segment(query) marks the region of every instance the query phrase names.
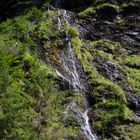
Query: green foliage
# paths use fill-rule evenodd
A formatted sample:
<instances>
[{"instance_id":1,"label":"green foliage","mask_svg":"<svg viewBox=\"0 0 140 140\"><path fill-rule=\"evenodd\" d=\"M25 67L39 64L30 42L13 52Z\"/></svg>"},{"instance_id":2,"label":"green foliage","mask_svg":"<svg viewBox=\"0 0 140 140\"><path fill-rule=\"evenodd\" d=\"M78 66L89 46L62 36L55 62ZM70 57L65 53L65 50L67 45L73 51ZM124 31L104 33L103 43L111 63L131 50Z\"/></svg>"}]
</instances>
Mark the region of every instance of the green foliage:
<instances>
[{"instance_id":1,"label":"green foliage","mask_svg":"<svg viewBox=\"0 0 140 140\"><path fill-rule=\"evenodd\" d=\"M36 7L32 7L30 11L26 14L26 19L29 20L33 20L34 19L38 21L38 22L42 20L43 16L42 11L40 10Z\"/></svg>"},{"instance_id":2,"label":"green foliage","mask_svg":"<svg viewBox=\"0 0 140 140\"><path fill-rule=\"evenodd\" d=\"M131 68L127 67L125 67L125 71L127 74L127 79L130 84L131 82L131 84L133 88L139 96L140 94L140 70L138 69Z\"/></svg>"},{"instance_id":3,"label":"green foliage","mask_svg":"<svg viewBox=\"0 0 140 140\"><path fill-rule=\"evenodd\" d=\"M56 73L48 66L41 61L36 53L36 46L40 44L39 39L41 39L46 40L47 48L51 48L55 52L57 57L59 51L58 51L57 45L62 41L58 39L58 32L55 32L56 29L51 30L52 16L57 16L56 12L52 11L47 12L43 12L34 7L25 15L19 16L7 21L0 24L0 30L2 31L0 34L0 66L1 64L0 71L0 124L1 122L0 131L1 131L0 138L5 139L29 140L30 139L35 140L39 138L43 140L44 139L61 139L65 136L72 135L70 136L75 136L79 130L77 127L70 125L65 126L63 117L64 107L64 100L65 96L63 91L63 93L59 91L59 87L53 79L57 79ZM71 29L72 35L77 36L76 29ZM50 42L50 38L56 38L54 42ZM58 59L53 56L53 60L54 58L57 63ZM31 23L36 20L35 24ZM34 40L34 38L38 38L38 40ZM51 59L52 55L48 55Z\"/></svg>"},{"instance_id":4,"label":"green foliage","mask_svg":"<svg viewBox=\"0 0 140 140\"><path fill-rule=\"evenodd\" d=\"M88 8L83 11L79 13L79 16L83 18L89 15L95 14L96 12L94 8L92 7L90 7Z\"/></svg>"},{"instance_id":5,"label":"green foliage","mask_svg":"<svg viewBox=\"0 0 140 140\"><path fill-rule=\"evenodd\" d=\"M125 95L125 93L121 88L121 87L116 84L113 83L107 79L100 75L96 69L92 68L91 69L87 68L87 71L89 75L89 80L88 78L89 83L93 89L92 98L93 96L94 105L93 112L95 109L95 113L98 114L99 118L100 119L92 123L96 127L97 131L101 132L108 133L109 129L112 133L116 133L115 127L119 124L120 124L122 120L126 120L131 118L131 111L127 108L126 103L127 103Z\"/></svg>"},{"instance_id":6,"label":"green foliage","mask_svg":"<svg viewBox=\"0 0 140 140\"><path fill-rule=\"evenodd\" d=\"M122 121L126 119L129 119L131 114L130 110L126 107L126 105L121 103L121 102L114 100L108 100L98 104L97 106L99 110L96 113L98 113L99 117L100 117L100 121L95 122L95 127L97 123L97 129L101 131L106 131L106 132L110 130L113 130L115 127L116 126ZM100 110L101 108L102 110L101 112ZM101 123L99 126L99 122Z\"/></svg>"},{"instance_id":7,"label":"green foliage","mask_svg":"<svg viewBox=\"0 0 140 140\"><path fill-rule=\"evenodd\" d=\"M70 27L69 31L69 35L72 37L76 37L80 34L79 33L76 28L72 27Z\"/></svg>"},{"instance_id":8,"label":"green foliage","mask_svg":"<svg viewBox=\"0 0 140 140\"><path fill-rule=\"evenodd\" d=\"M92 91L91 96L93 104L93 110L91 110L91 112L93 111L93 114L97 114L98 118L98 120L93 121L93 125L99 133L101 132L105 138L108 133L108 131L111 131L113 135L113 133L117 133L116 126L120 125L123 121L130 120L132 113L126 104L127 104L125 93L122 88L118 84L114 83L108 79L106 78L101 74L99 72L94 65L95 58L97 58L101 61L105 60L109 60L113 61L116 66L116 67L120 67L118 57L116 60L116 56L121 56L126 54L122 54L122 48L120 44L116 42L113 42L109 40L98 40L96 41L86 43L91 47L85 48L84 49L84 45L73 45L78 58L83 66L84 70L88 76L88 83L90 87L91 93ZM71 44L74 44L74 42L78 42L80 41L75 41ZM79 50L77 46L81 46L79 48ZM84 43L79 43L82 44Z\"/></svg>"},{"instance_id":9,"label":"green foliage","mask_svg":"<svg viewBox=\"0 0 140 140\"><path fill-rule=\"evenodd\" d=\"M113 53L121 53L121 46L118 42L114 42L106 39L100 39L102 40L98 40L93 42L89 42L89 45L93 47L97 47L95 48L100 49L104 51L112 54Z\"/></svg>"},{"instance_id":10,"label":"green foliage","mask_svg":"<svg viewBox=\"0 0 140 140\"><path fill-rule=\"evenodd\" d=\"M71 37L72 46L75 51L75 52L77 55L77 57L81 57L81 55L80 50L83 45L83 42L78 38L80 37L73 37L72 39Z\"/></svg>"},{"instance_id":11,"label":"green foliage","mask_svg":"<svg viewBox=\"0 0 140 140\"><path fill-rule=\"evenodd\" d=\"M113 11L118 13L120 11L120 7L117 5L110 3L102 1L100 3L99 1L97 2L98 1L95 2L93 7L89 7L87 8L83 11L79 13L79 16L82 18L89 16L95 15L93 16L97 17L96 14L97 16L99 9L100 11L106 9L111 9Z\"/></svg>"},{"instance_id":12,"label":"green foliage","mask_svg":"<svg viewBox=\"0 0 140 140\"><path fill-rule=\"evenodd\" d=\"M30 117L33 115L28 105L28 100L25 99L24 96L23 86L22 86L21 82L20 82L23 77L21 58L21 57L18 56L18 53L10 53L10 49L11 49L8 45L6 49L2 46L1 45L0 50L1 54L0 59L1 66L0 71L0 92L1 96L0 101L1 114L2 118L0 119L1 123L1 127L0 128L1 132L0 137L3 139L17 139L15 138L23 139L27 139L34 135L33 132L34 134L33 130L31 133L32 126L31 128L31 122L29 122Z\"/></svg>"},{"instance_id":13,"label":"green foliage","mask_svg":"<svg viewBox=\"0 0 140 140\"><path fill-rule=\"evenodd\" d=\"M117 12L121 11L120 10L119 6L109 3L103 3L105 4L98 5L96 8L96 10L100 10L106 8L111 8L115 10Z\"/></svg>"},{"instance_id":14,"label":"green foliage","mask_svg":"<svg viewBox=\"0 0 140 140\"><path fill-rule=\"evenodd\" d=\"M140 129L140 125L138 124L136 124L130 125L125 124L120 126L119 124L116 128L116 129L119 133L120 135L118 136L122 135L125 140L133 140L131 139L135 140L140 139L140 135L139 131Z\"/></svg>"},{"instance_id":15,"label":"green foliage","mask_svg":"<svg viewBox=\"0 0 140 140\"><path fill-rule=\"evenodd\" d=\"M127 57L126 56L125 63L125 64L131 67L133 67L140 68L140 54L136 54L138 55L131 55Z\"/></svg>"}]
</instances>

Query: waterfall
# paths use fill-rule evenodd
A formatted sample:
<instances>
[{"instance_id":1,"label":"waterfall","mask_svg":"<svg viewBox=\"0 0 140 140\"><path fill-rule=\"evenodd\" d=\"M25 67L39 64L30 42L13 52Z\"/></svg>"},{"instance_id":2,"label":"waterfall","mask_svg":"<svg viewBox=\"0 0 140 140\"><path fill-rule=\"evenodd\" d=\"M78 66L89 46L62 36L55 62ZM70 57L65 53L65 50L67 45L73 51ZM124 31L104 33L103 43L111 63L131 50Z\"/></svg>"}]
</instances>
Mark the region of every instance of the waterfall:
<instances>
[{"instance_id":1,"label":"waterfall","mask_svg":"<svg viewBox=\"0 0 140 140\"><path fill-rule=\"evenodd\" d=\"M64 80L62 81L65 81L69 83L69 87L73 88L75 91L82 90L84 88L82 84L81 86L79 75L76 67L76 58L75 54L72 49L71 44L70 38L68 32L69 31L65 31L65 36L64 43L65 41L64 45L66 48L66 50L61 53L61 63L63 68L65 72L66 74L67 72L67 77L62 73L57 70L56 71L59 76ZM68 18L69 18L67 14L66 10L58 10L58 30L61 31L61 28L62 24L67 24L69 26ZM61 16L62 18L62 19L60 18Z\"/></svg>"},{"instance_id":2,"label":"waterfall","mask_svg":"<svg viewBox=\"0 0 140 140\"><path fill-rule=\"evenodd\" d=\"M75 90L77 89L81 90L83 88L80 83L79 76L79 75L76 68L76 65L75 61L76 63L76 58L74 53L71 47L71 43L69 42L68 41L68 46L66 52L64 52L66 53L62 52L61 57L62 65L63 67L70 77L70 83L68 84L72 85L72 86Z\"/></svg>"},{"instance_id":3,"label":"waterfall","mask_svg":"<svg viewBox=\"0 0 140 140\"><path fill-rule=\"evenodd\" d=\"M56 72L58 75L60 77L66 82L69 84L69 88L72 89L74 89L75 92L80 92L81 96L82 95L82 91L84 91L84 87L81 82L80 79L80 77L77 68L77 59L75 54L72 49L72 45L70 39L70 37L67 30L66 32L65 30L65 37L64 41L65 51L62 51L61 56L61 65L64 70L63 71L65 72L60 71L56 69ZM71 115L73 115L77 122L78 123L80 124L81 128L81 129L87 138L89 140L96 140L95 135L92 133L91 128L89 123L89 119L88 114L89 109L87 105L84 106L86 106L86 110L84 111L80 108L78 106L75 102L70 102L67 106L66 110L64 113L66 118L70 116ZM70 26L68 21L69 17L66 11L67 10L58 10L58 29L60 32L63 25L64 24L68 24L68 28ZM65 73L67 74L64 74Z\"/></svg>"}]
</instances>

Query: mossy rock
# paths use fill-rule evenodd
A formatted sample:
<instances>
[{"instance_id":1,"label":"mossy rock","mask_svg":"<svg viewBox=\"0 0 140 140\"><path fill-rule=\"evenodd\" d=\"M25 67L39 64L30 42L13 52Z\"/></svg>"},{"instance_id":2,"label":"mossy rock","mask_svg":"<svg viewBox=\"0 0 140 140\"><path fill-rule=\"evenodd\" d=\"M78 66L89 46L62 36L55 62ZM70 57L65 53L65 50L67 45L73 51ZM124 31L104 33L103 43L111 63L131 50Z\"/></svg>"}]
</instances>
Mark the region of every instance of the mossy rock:
<instances>
[{"instance_id":1,"label":"mossy rock","mask_svg":"<svg viewBox=\"0 0 140 140\"><path fill-rule=\"evenodd\" d=\"M102 2L102 3L92 6L94 7L89 7L87 8L83 11L79 13L79 15L82 19L83 18L88 16L95 17L102 20L104 19L109 20L115 18L115 17L120 11L120 7L117 5L110 3L106 3Z\"/></svg>"}]
</instances>

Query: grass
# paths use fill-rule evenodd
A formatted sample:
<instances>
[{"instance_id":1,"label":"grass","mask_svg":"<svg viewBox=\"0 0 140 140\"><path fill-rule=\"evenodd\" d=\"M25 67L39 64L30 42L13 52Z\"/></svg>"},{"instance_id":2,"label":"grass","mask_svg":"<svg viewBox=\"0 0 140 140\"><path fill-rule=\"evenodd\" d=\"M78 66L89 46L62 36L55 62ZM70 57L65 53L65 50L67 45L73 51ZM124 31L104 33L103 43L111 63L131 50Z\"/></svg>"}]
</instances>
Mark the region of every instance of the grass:
<instances>
[{"instance_id":1,"label":"grass","mask_svg":"<svg viewBox=\"0 0 140 140\"><path fill-rule=\"evenodd\" d=\"M89 42L89 46L94 47L97 49L102 50L105 52L116 55L120 53L121 53L121 46L118 42L114 42L110 40L106 39L100 39L102 40L98 40L93 42Z\"/></svg>"},{"instance_id":2,"label":"grass","mask_svg":"<svg viewBox=\"0 0 140 140\"><path fill-rule=\"evenodd\" d=\"M125 124L120 126L119 124L116 128L119 133L118 136L120 136L121 135L123 139L128 140L135 140L140 139L140 135L139 131L140 129L140 125L139 124L127 125Z\"/></svg>"},{"instance_id":3,"label":"grass","mask_svg":"<svg viewBox=\"0 0 140 140\"><path fill-rule=\"evenodd\" d=\"M81 12L79 14L80 17L83 18L89 15L95 14L96 12L94 8L92 7L88 7L88 8Z\"/></svg>"},{"instance_id":4,"label":"grass","mask_svg":"<svg viewBox=\"0 0 140 140\"><path fill-rule=\"evenodd\" d=\"M132 85L133 89L135 90L138 95L140 95L140 70L138 69L131 68L127 67L125 67L125 70L127 74L127 78L128 82Z\"/></svg>"},{"instance_id":5,"label":"grass","mask_svg":"<svg viewBox=\"0 0 140 140\"><path fill-rule=\"evenodd\" d=\"M125 63L125 64L131 67L133 67L140 68L140 54L136 54L138 55L131 55L127 57L126 56Z\"/></svg>"},{"instance_id":6,"label":"grass","mask_svg":"<svg viewBox=\"0 0 140 140\"><path fill-rule=\"evenodd\" d=\"M85 10L79 13L79 17L84 18L88 16L93 16L93 14L96 18L97 16L95 15L97 15L99 10L101 10L109 8L113 11L117 12L117 14L120 10L120 7L114 4L108 3L103 3L105 2L98 4L97 4L91 7L91 6L86 8Z\"/></svg>"}]
</instances>

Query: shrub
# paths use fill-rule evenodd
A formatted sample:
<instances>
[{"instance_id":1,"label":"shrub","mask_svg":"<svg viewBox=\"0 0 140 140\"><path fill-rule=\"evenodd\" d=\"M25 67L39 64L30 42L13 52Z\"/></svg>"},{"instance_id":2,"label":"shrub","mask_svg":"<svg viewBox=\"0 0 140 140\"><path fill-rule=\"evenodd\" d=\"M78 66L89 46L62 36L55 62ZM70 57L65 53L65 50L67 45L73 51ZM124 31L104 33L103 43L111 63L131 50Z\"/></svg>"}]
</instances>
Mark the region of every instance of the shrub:
<instances>
[{"instance_id":1,"label":"shrub","mask_svg":"<svg viewBox=\"0 0 140 140\"><path fill-rule=\"evenodd\" d=\"M77 29L73 27L70 27L69 31L69 35L72 37L75 37L79 35L79 33Z\"/></svg>"}]
</instances>

